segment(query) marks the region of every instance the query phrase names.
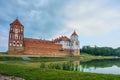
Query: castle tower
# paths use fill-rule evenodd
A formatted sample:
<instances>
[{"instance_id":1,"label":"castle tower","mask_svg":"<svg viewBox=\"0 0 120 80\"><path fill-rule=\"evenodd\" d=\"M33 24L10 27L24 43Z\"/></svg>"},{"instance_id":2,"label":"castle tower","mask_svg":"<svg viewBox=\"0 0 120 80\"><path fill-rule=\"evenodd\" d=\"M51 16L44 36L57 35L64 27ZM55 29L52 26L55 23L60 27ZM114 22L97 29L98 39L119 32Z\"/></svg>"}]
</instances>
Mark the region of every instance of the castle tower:
<instances>
[{"instance_id":1,"label":"castle tower","mask_svg":"<svg viewBox=\"0 0 120 80\"><path fill-rule=\"evenodd\" d=\"M23 52L24 48L23 45L24 47L24 41L23 43L24 37L24 27L18 19L17 19L10 24L9 38L8 51L9 54L18 54Z\"/></svg>"},{"instance_id":2,"label":"castle tower","mask_svg":"<svg viewBox=\"0 0 120 80\"><path fill-rule=\"evenodd\" d=\"M70 44L71 54L75 56L81 55L80 54L80 50L78 37L77 33L74 31L71 36L70 40Z\"/></svg>"}]
</instances>

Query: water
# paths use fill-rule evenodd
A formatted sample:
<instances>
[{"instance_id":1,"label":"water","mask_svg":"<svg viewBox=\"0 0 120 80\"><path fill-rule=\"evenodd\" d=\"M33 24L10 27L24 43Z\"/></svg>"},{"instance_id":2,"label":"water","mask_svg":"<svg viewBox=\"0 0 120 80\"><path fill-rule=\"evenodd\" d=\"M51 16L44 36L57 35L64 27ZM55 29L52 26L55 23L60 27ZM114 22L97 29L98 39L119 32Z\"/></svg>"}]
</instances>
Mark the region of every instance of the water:
<instances>
[{"instance_id":1,"label":"water","mask_svg":"<svg viewBox=\"0 0 120 80\"><path fill-rule=\"evenodd\" d=\"M120 67L119 67L115 65L114 65L110 67L100 68L96 68L92 67L88 68L85 68L83 72L91 72L98 73L111 74L120 74Z\"/></svg>"},{"instance_id":2,"label":"water","mask_svg":"<svg viewBox=\"0 0 120 80\"><path fill-rule=\"evenodd\" d=\"M23 55L22 58L23 60L28 61L31 59L26 55Z\"/></svg>"},{"instance_id":3,"label":"water","mask_svg":"<svg viewBox=\"0 0 120 80\"><path fill-rule=\"evenodd\" d=\"M96 60L85 62L81 62L80 66L79 64L80 68L80 71L83 72L87 72L98 73L111 74L120 74L120 59L112 59L108 60Z\"/></svg>"},{"instance_id":4,"label":"water","mask_svg":"<svg viewBox=\"0 0 120 80\"><path fill-rule=\"evenodd\" d=\"M59 66L59 70L60 69L73 71L88 72L96 73L111 74L120 74L120 59L112 59L108 60L94 60L86 62L80 62L79 60L77 61L71 61L62 63L61 61L61 63L61 65L59 65L57 64L60 64L60 63L52 65L53 67L54 65L53 70L56 66L58 69L58 67ZM65 66L65 69L64 68Z\"/></svg>"}]
</instances>

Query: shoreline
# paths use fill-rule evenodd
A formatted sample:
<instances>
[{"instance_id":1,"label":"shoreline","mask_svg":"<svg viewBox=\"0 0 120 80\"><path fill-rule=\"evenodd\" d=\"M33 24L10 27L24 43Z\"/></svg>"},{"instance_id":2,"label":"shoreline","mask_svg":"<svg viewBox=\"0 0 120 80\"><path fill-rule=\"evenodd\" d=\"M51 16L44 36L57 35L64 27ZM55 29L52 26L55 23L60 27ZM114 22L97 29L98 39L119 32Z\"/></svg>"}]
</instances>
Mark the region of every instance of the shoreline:
<instances>
[{"instance_id":1,"label":"shoreline","mask_svg":"<svg viewBox=\"0 0 120 80\"><path fill-rule=\"evenodd\" d=\"M39 62L46 61L44 62L51 61L64 61L75 60L79 60L83 62L94 60L109 59L120 59L120 57L114 56L96 56L83 53L79 56L71 56L57 57L48 57L36 55L12 55L4 54L0 54L0 61L9 61L7 60L11 61L15 60L13 61L41 61Z\"/></svg>"}]
</instances>

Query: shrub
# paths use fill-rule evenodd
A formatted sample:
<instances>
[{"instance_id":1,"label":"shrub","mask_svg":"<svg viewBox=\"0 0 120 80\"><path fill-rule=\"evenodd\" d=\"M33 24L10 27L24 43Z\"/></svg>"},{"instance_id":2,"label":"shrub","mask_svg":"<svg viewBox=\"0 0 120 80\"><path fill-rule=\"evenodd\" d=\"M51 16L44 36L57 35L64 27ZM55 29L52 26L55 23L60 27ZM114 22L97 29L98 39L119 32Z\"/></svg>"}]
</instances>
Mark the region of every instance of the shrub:
<instances>
[{"instance_id":1,"label":"shrub","mask_svg":"<svg viewBox=\"0 0 120 80\"><path fill-rule=\"evenodd\" d=\"M43 61L40 65L40 68L45 68L45 63Z\"/></svg>"}]
</instances>

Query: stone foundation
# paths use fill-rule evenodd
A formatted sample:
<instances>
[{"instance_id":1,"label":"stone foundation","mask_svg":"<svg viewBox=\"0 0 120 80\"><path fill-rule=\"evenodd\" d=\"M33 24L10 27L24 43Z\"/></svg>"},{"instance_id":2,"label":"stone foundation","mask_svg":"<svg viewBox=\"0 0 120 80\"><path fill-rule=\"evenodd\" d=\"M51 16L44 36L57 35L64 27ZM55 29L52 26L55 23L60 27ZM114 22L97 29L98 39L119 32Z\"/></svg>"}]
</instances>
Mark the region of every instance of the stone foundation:
<instances>
[{"instance_id":1,"label":"stone foundation","mask_svg":"<svg viewBox=\"0 0 120 80\"><path fill-rule=\"evenodd\" d=\"M24 50L24 47L9 47L8 52L8 54L23 54Z\"/></svg>"}]
</instances>

